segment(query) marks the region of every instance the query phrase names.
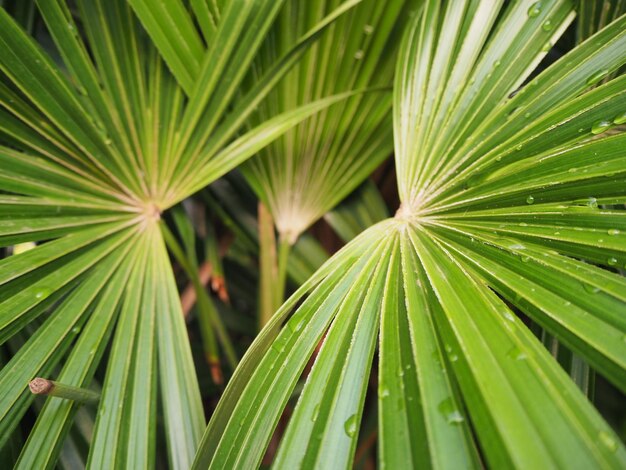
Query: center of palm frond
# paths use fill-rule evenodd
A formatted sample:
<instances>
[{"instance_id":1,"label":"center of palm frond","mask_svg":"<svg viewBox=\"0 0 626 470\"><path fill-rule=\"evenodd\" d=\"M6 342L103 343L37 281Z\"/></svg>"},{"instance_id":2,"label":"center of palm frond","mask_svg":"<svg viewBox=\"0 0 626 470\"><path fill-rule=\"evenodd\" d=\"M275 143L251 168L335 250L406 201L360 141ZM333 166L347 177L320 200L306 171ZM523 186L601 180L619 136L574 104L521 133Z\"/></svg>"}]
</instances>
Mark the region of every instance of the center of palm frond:
<instances>
[{"instance_id":1,"label":"center of palm frond","mask_svg":"<svg viewBox=\"0 0 626 470\"><path fill-rule=\"evenodd\" d=\"M395 214L395 218L401 220L414 220L419 217L422 212L422 208L423 200L421 191L417 193L414 191L411 196L408 200L402 202Z\"/></svg>"},{"instance_id":2,"label":"center of palm frond","mask_svg":"<svg viewBox=\"0 0 626 470\"><path fill-rule=\"evenodd\" d=\"M139 220L140 218L140 224L145 228L152 225L156 223L160 220L162 211L157 204L151 201L146 201L139 207L140 211Z\"/></svg>"}]
</instances>

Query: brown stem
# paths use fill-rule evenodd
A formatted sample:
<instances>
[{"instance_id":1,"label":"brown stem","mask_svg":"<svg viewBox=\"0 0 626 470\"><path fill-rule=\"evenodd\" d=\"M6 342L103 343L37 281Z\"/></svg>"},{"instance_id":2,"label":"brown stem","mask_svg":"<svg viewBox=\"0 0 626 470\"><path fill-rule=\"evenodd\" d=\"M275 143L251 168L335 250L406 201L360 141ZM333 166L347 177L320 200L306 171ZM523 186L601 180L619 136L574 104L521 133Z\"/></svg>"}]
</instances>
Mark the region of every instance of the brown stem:
<instances>
[{"instance_id":1,"label":"brown stem","mask_svg":"<svg viewBox=\"0 0 626 470\"><path fill-rule=\"evenodd\" d=\"M193 283L190 282L182 293L181 298L182 309L185 319L187 319L192 308L196 304L197 296ZM203 287L206 287L211 279L212 267L210 263L206 260L200 267L198 271L199 279Z\"/></svg>"},{"instance_id":2,"label":"brown stem","mask_svg":"<svg viewBox=\"0 0 626 470\"><path fill-rule=\"evenodd\" d=\"M373 430L368 436L361 444L356 451L355 456L354 462L357 463L361 460L367 451L375 444L377 437L377 430Z\"/></svg>"},{"instance_id":3,"label":"brown stem","mask_svg":"<svg viewBox=\"0 0 626 470\"><path fill-rule=\"evenodd\" d=\"M46 395L52 390L53 386L53 382L49 380L42 378L38 377L34 379L29 383L29 388L33 394L40 395Z\"/></svg>"}]
</instances>

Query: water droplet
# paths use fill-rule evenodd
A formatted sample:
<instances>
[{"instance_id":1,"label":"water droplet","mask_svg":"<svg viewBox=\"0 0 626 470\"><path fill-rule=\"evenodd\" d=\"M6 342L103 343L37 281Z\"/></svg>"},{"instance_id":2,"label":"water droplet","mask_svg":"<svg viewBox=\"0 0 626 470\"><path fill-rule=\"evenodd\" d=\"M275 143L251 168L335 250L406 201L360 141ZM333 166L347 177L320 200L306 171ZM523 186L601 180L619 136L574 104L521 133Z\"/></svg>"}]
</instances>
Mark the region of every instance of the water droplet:
<instances>
[{"instance_id":1,"label":"water droplet","mask_svg":"<svg viewBox=\"0 0 626 470\"><path fill-rule=\"evenodd\" d=\"M480 184L485 180L488 175L489 174L481 173L477 173L479 174L474 174L468 178L465 184L465 188L468 189L476 186Z\"/></svg>"},{"instance_id":2,"label":"water droplet","mask_svg":"<svg viewBox=\"0 0 626 470\"><path fill-rule=\"evenodd\" d=\"M596 208L598 207L597 200L595 197L589 197L586 203L587 206L595 209Z\"/></svg>"},{"instance_id":3,"label":"water droplet","mask_svg":"<svg viewBox=\"0 0 626 470\"><path fill-rule=\"evenodd\" d=\"M526 360L528 356L525 352L521 350L518 346L513 346L513 348L511 348L507 354L508 357L515 360L520 361Z\"/></svg>"},{"instance_id":4,"label":"water droplet","mask_svg":"<svg viewBox=\"0 0 626 470\"><path fill-rule=\"evenodd\" d=\"M529 195L526 199L526 203L529 204L533 204L534 202L534 197L531 195Z\"/></svg>"},{"instance_id":5,"label":"water droplet","mask_svg":"<svg viewBox=\"0 0 626 470\"><path fill-rule=\"evenodd\" d=\"M607 264L611 266L613 266L617 265L618 261L615 257L609 257L607 260Z\"/></svg>"},{"instance_id":6,"label":"water droplet","mask_svg":"<svg viewBox=\"0 0 626 470\"><path fill-rule=\"evenodd\" d=\"M464 419L462 415L456 406L452 398L451 397L444 400L438 405L438 409L444 416L446 420L449 424L458 424L463 423Z\"/></svg>"},{"instance_id":7,"label":"water droplet","mask_svg":"<svg viewBox=\"0 0 626 470\"><path fill-rule=\"evenodd\" d=\"M549 41L545 43L541 50L541 52L549 52L553 45L550 41Z\"/></svg>"},{"instance_id":8,"label":"water droplet","mask_svg":"<svg viewBox=\"0 0 626 470\"><path fill-rule=\"evenodd\" d=\"M531 113L530 112L526 112L524 115L524 119L525 118L527 119L531 117Z\"/></svg>"},{"instance_id":9,"label":"water droplet","mask_svg":"<svg viewBox=\"0 0 626 470\"><path fill-rule=\"evenodd\" d=\"M355 436L357 429L357 416L358 415L354 414L344 422L344 430L347 436L351 438Z\"/></svg>"},{"instance_id":10,"label":"water droplet","mask_svg":"<svg viewBox=\"0 0 626 470\"><path fill-rule=\"evenodd\" d=\"M500 66L501 65L501 61L500 60L496 60L493 64L493 67L496 68Z\"/></svg>"},{"instance_id":11,"label":"water droplet","mask_svg":"<svg viewBox=\"0 0 626 470\"><path fill-rule=\"evenodd\" d=\"M596 84L606 77L608 75L609 71L610 70L603 69L593 74L587 79L586 84L591 86Z\"/></svg>"},{"instance_id":12,"label":"water droplet","mask_svg":"<svg viewBox=\"0 0 626 470\"><path fill-rule=\"evenodd\" d=\"M507 117L509 117L516 113L518 110L519 112L520 107L518 106L516 107L515 107L510 111L508 112Z\"/></svg>"},{"instance_id":13,"label":"water droplet","mask_svg":"<svg viewBox=\"0 0 626 470\"><path fill-rule=\"evenodd\" d=\"M602 120L597 122L592 126L591 131L592 134L595 135L601 134L611 127L612 123L610 121L606 120Z\"/></svg>"},{"instance_id":14,"label":"water droplet","mask_svg":"<svg viewBox=\"0 0 626 470\"><path fill-rule=\"evenodd\" d=\"M319 413L320 403L316 404L313 410L312 416L311 417L311 421L314 422L316 421Z\"/></svg>"},{"instance_id":15,"label":"water droplet","mask_svg":"<svg viewBox=\"0 0 626 470\"><path fill-rule=\"evenodd\" d=\"M614 236L621 234L619 229L609 229L607 232L609 235Z\"/></svg>"},{"instance_id":16,"label":"water droplet","mask_svg":"<svg viewBox=\"0 0 626 470\"><path fill-rule=\"evenodd\" d=\"M608 448L609 451L614 452L617 450L618 446L616 441L609 433L605 431L601 431L599 434L599 438L601 443Z\"/></svg>"},{"instance_id":17,"label":"water droplet","mask_svg":"<svg viewBox=\"0 0 626 470\"><path fill-rule=\"evenodd\" d=\"M372 25L366 24L363 29L364 29L364 33L368 35L372 33L374 29L374 27Z\"/></svg>"},{"instance_id":18,"label":"water droplet","mask_svg":"<svg viewBox=\"0 0 626 470\"><path fill-rule=\"evenodd\" d=\"M380 385L378 389L378 394L379 398L383 399L389 396L390 392L388 388L384 386Z\"/></svg>"},{"instance_id":19,"label":"water droplet","mask_svg":"<svg viewBox=\"0 0 626 470\"><path fill-rule=\"evenodd\" d=\"M518 151L520 151L522 148L522 144L519 144L514 148Z\"/></svg>"},{"instance_id":20,"label":"water droplet","mask_svg":"<svg viewBox=\"0 0 626 470\"><path fill-rule=\"evenodd\" d=\"M614 118L613 121L614 124L619 125L625 123L626 123L626 112L624 112Z\"/></svg>"},{"instance_id":21,"label":"water droplet","mask_svg":"<svg viewBox=\"0 0 626 470\"><path fill-rule=\"evenodd\" d=\"M41 300L45 299L46 298L53 292L52 289L45 287L40 288L35 294L35 298Z\"/></svg>"},{"instance_id":22,"label":"water droplet","mask_svg":"<svg viewBox=\"0 0 626 470\"><path fill-rule=\"evenodd\" d=\"M359 50L355 53L354 58L357 60L359 60L363 58L364 54L365 53L361 50Z\"/></svg>"},{"instance_id":23,"label":"water droplet","mask_svg":"<svg viewBox=\"0 0 626 470\"><path fill-rule=\"evenodd\" d=\"M80 333L81 329L81 327L77 326L73 328L72 328L71 332L76 335Z\"/></svg>"},{"instance_id":24,"label":"water droplet","mask_svg":"<svg viewBox=\"0 0 626 470\"><path fill-rule=\"evenodd\" d=\"M600 288L597 287L589 284L584 283L586 284L583 284L585 290L590 293L593 294L600 292Z\"/></svg>"},{"instance_id":25,"label":"water droplet","mask_svg":"<svg viewBox=\"0 0 626 470\"><path fill-rule=\"evenodd\" d=\"M553 25L551 21L552 20L547 20L543 23L542 28L545 31L550 31L553 29Z\"/></svg>"},{"instance_id":26,"label":"water droplet","mask_svg":"<svg viewBox=\"0 0 626 470\"><path fill-rule=\"evenodd\" d=\"M297 321L293 327L292 331L297 332L299 332L303 327L305 323L304 319ZM292 320L293 322L293 317Z\"/></svg>"},{"instance_id":27,"label":"water droplet","mask_svg":"<svg viewBox=\"0 0 626 470\"><path fill-rule=\"evenodd\" d=\"M528 16L532 18L537 16L540 14L541 10L541 2L537 2L532 5L531 6L527 11Z\"/></svg>"},{"instance_id":28,"label":"water droplet","mask_svg":"<svg viewBox=\"0 0 626 470\"><path fill-rule=\"evenodd\" d=\"M530 257L528 256L523 256L522 255L521 260L523 263L527 263L530 259Z\"/></svg>"},{"instance_id":29,"label":"water droplet","mask_svg":"<svg viewBox=\"0 0 626 470\"><path fill-rule=\"evenodd\" d=\"M518 240L514 239L502 238L501 241L502 245L509 249L510 250L518 251L519 250L525 250L526 246L519 242Z\"/></svg>"}]
</instances>

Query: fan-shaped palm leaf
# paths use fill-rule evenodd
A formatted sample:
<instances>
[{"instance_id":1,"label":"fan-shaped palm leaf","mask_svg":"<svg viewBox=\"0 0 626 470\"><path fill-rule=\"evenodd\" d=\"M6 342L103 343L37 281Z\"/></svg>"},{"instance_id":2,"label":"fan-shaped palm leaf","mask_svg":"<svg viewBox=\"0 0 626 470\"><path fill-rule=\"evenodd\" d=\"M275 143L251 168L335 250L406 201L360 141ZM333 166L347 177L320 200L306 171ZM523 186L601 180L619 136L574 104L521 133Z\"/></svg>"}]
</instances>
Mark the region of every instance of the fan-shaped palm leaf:
<instances>
[{"instance_id":1,"label":"fan-shaped palm leaf","mask_svg":"<svg viewBox=\"0 0 626 470\"><path fill-rule=\"evenodd\" d=\"M595 409L524 323L529 318L548 330L622 390L626 390L626 281L614 271L626 262L625 214L610 207L626 201L626 162L623 157L624 133L610 136L605 131L624 122L625 81L622 76L597 87L593 87L625 63L626 17L622 16L533 78L531 74L547 51L574 18L574 1L511 2L430 0L405 36L397 70L394 97L395 150L401 206L395 217L370 228L334 256L282 306L243 359L206 431L194 468L246 468L257 465L292 392L319 342L323 342L291 417L276 458L276 468L350 468L356 446L371 368L378 345L377 397L380 465L391 468L431 467L448 468L481 467L481 459L494 468L621 468L626 463L626 449Z\"/></svg>"},{"instance_id":2,"label":"fan-shaped palm leaf","mask_svg":"<svg viewBox=\"0 0 626 470\"><path fill-rule=\"evenodd\" d=\"M0 437L5 442L33 399L26 386L36 375L59 369L58 382L88 387L112 337L88 464L92 468L149 468L154 466L157 394L161 400L171 467L188 469L204 426L204 415L176 287L159 223L160 213L232 169L301 120L349 95L326 98L275 117L238 136L243 121L316 36L305 37L241 99L235 94L282 1L230 1L214 25L207 51L182 1L150 2L154 8L147 10L141 1L130 2L149 32L169 21L173 22L153 39L158 47L173 47L173 54L164 54L167 67L126 1L77 1L80 21L75 20L62 0L39 0L37 5L64 65L60 66L0 8L0 175L0 241L4 247L27 241L40 243L35 248L0 261L0 339L4 343L29 324L40 325L0 373ZM70 400L48 399L20 456L18 468L49 468L54 465L77 408ZM328 21L312 28L318 34Z\"/></svg>"},{"instance_id":3,"label":"fan-shaped palm leaf","mask_svg":"<svg viewBox=\"0 0 626 470\"><path fill-rule=\"evenodd\" d=\"M392 140L390 120L391 93L369 93L346 101L304 122L267 147L242 167L244 174L271 213L281 238L293 243L301 233L355 189L392 151ZM366 87L388 87L392 83L395 57L406 11L405 0L382 2L365 0L348 14L338 20L270 94L253 116L252 122L258 122L297 106L335 93ZM278 45L291 43L336 7L337 0L320 2L287 1L254 64L253 77L261 76L283 52Z\"/></svg>"}]
</instances>

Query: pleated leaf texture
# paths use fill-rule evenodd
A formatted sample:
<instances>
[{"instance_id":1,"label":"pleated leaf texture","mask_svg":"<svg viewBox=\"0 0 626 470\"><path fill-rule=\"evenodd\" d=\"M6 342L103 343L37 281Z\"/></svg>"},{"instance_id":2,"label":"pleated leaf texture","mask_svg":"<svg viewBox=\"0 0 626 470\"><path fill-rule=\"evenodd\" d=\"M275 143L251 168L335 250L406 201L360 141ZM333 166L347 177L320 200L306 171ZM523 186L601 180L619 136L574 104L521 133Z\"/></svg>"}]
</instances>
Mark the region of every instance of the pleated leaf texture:
<instances>
[{"instance_id":1,"label":"pleated leaf texture","mask_svg":"<svg viewBox=\"0 0 626 470\"><path fill-rule=\"evenodd\" d=\"M90 468L154 468L156 451L157 415L162 416L170 468L189 469L206 423L178 293L162 231L161 213L239 165L284 132L321 109L350 96L350 92L317 100L241 130L252 111L321 33L354 4L355 0L313 26L308 36L301 37L245 95L238 92L262 41L284 2L280 0L235 0L228 2L193 2L191 10L185 1L77 0L70 9L64 0L39 0L36 5L54 46L41 47L4 9L0 10L0 246L37 242L35 247L0 260L0 342L14 352L0 371L0 445L9 442L33 400L27 383L36 376L50 376L67 385L89 388L97 368L106 369L86 465ZM17 468L54 468L79 407L70 400L49 398L37 415L35 426L20 454Z\"/></svg>"},{"instance_id":2,"label":"pleated leaf texture","mask_svg":"<svg viewBox=\"0 0 626 470\"><path fill-rule=\"evenodd\" d=\"M227 388L203 438L194 468L252 468L259 465L276 427L300 380L305 382L289 417L273 466L277 468L351 468L366 406L377 410L378 456L380 468L625 468L626 449L583 392L543 345L534 331L543 330L622 391L626 391L626 281L622 275L626 262L626 133L626 78L616 73L626 62L626 16L620 16L538 74L533 71L575 17L574 2L563 1L427 1L412 20L402 43L396 71L393 104L395 157L401 206L396 215L366 230L328 261L281 308L252 345ZM366 395L370 383L377 383L377 396Z\"/></svg>"},{"instance_id":3,"label":"pleated leaf texture","mask_svg":"<svg viewBox=\"0 0 626 470\"><path fill-rule=\"evenodd\" d=\"M421 2L364 0L350 12L340 18L278 85L252 116L250 122L255 125L281 112L326 96L351 90L366 89L370 90L326 109L303 122L263 149L260 154L242 166L242 172L260 199L270 210L280 237L293 244L299 235L346 197L393 152L393 140L391 111L392 99L391 90L398 48L409 11ZM284 52L280 48L292 43L341 3L335 0L308 2L291 0L281 12L253 64L251 78L253 84Z\"/></svg>"}]
</instances>

